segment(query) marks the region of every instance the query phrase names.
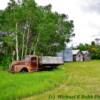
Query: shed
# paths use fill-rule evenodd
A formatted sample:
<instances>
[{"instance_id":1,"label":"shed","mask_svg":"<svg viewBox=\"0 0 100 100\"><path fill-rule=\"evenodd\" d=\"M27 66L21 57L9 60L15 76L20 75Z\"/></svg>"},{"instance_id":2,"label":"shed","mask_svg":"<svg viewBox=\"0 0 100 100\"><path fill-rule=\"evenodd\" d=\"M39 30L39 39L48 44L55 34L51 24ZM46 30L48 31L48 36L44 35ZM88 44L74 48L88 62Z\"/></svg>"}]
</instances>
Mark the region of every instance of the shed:
<instances>
[{"instance_id":1,"label":"shed","mask_svg":"<svg viewBox=\"0 0 100 100\"><path fill-rule=\"evenodd\" d=\"M91 58L90 52L88 51L82 51L83 57L84 62L85 61L89 61Z\"/></svg>"},{"instance_id":2,"label":"shed","mask_svg":"<svg viewBox=\"0 0 100 100\"><path fill-rule=\"evenodd\" d=\"M72 49L70 48L66 48L60 52L57 53L58 58L59 57L62 57L65 62L68 62L73 61Z\"/></svg>"},{"instance_id":3,"label":"shed","mask_svg":"<svg viewBox=\"0 0 100 100\"><path fill-rule=\"evenodd\" d=\"M73 57L72 50L71 48L67 48L64 50L64 54L63 58L64 56L64 61L67 62L73 61Z\"/></svg>"},{"instance_id":4,"label":"shed","mask_svg":"<svg viewBox=\"0 0 100 100\"><path fill-rule=\"evenodd\" d=\"M81 51L79 50L72 50L73 57L73 61L83 61L83 55Z\"/></svg>"}]
</instances>

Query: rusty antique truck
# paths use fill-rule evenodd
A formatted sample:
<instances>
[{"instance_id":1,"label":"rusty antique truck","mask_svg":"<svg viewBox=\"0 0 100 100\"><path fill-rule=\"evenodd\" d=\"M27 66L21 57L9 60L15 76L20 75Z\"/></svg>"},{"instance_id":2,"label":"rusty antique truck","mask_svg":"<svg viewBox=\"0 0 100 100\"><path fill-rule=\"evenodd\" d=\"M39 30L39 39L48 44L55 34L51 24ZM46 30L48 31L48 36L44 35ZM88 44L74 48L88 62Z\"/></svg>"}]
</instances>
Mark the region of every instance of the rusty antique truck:
<instances>
[{"instance_id":1,"label":"rusty antique truck","mask_svg":"<svg viewBox=\"0 0 100 100\"><path fill-rule=\"evenodd\" d=\"M27 55L29 56L26 56L24 60L18 61L13 61L11 65L9 70L12 72L31 72L38 71L44 69L48 69L55 68L55 67L64 63L63 60L63 58L62 57L58 57L46 56L40 56L42 57L31 55Z\"/></svg>"}]
</instances>

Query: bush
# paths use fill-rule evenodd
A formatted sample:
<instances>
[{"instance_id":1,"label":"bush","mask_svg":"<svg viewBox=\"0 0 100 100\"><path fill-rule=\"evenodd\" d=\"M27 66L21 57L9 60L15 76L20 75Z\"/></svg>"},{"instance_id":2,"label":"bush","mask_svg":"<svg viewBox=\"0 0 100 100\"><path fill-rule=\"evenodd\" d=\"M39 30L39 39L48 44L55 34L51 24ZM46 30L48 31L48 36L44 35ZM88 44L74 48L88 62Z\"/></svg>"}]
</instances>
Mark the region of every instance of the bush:
<instances>
[{"instance_id":1,"label":"bush","mask_svg":"<svg viewBox=\"0 0 100 100\"><path fill-rule=\"evenodd\" d=\"M8 69L9 65L11 61L11 57L9 56L0 56L0 69L4 70Z\"/></svg>"}]
</instances>

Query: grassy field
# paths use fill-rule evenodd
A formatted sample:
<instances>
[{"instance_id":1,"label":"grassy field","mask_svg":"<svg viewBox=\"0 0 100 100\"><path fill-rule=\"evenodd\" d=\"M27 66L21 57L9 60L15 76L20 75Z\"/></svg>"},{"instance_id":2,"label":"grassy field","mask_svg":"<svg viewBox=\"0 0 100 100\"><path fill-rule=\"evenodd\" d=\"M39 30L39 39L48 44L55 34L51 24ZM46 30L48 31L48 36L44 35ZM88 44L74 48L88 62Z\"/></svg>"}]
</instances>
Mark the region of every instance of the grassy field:
<instances>
[{"instance_id":1,"label":"grassy field","mask_svg":"<svg viewBox=\"0 0 100 100\"><path fill-rule=\"evenodd\" d=\"M0 100L12 100L24 98L35 95L42 93L46 91L55 88L53 87L58 87L63 81L64 83L64 78L65 74L63 69L61 68L59 68L59 69L51 71L40 72L26 73L21 73L13 74L9 72L5 71L0 71Z\"/></svg>"},{"instance_id":2,"label":"grassy field","mask_svg":"<svg viewBox=\"0 0 100 100\"><path fill-rule=\"evenodd\" d=\"M23 99L24 100L100 100L100 61L92 61L88 62L79 62L67 63L64 65L63 70L65 70L65 75L66 81L58 87L53 89L54 90L47 91L49 92L44 92L44 93L39 95L33 96L29 98Z\"/></svg>"},{"instance_id":3,"label":"grassy field","mask_svg":"<svg viewBox=\"0 0 100 100\"><path fill-rule=\"evenodd\" d=\"M92 61L88 62L75 62L67 63L62 66L60 66L60 68L53 71L36 72L32 73L24 74L12 74L8 72L4 71L0 71L0 100L16 100L14 99L20 100L18 99L27 100L100 100L100 61ZM77 96L78 95L80 96Z\"/></svg>"}]
</instances>

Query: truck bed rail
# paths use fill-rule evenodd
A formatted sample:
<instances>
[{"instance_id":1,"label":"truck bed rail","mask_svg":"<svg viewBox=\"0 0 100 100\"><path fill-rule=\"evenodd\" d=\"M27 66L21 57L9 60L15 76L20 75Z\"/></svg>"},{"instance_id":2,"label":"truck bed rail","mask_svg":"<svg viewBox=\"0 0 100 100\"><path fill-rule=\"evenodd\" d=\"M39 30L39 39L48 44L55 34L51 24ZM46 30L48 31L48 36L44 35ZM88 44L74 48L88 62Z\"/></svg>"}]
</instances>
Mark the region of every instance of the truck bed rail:
<instances>
[{"instance_id":1,"label":"truck bed rail","mask_svg":"<svg viewBox=\"0 0 100 100\"><path fill-rule=\"evenodd\" d=\"M48 56L42 56L44 57L40 57L40 63L43 64L59 64L57 65L62 64L64 63L64 62L62 57L58 57Z\"/></svg>"}]
</instances>

